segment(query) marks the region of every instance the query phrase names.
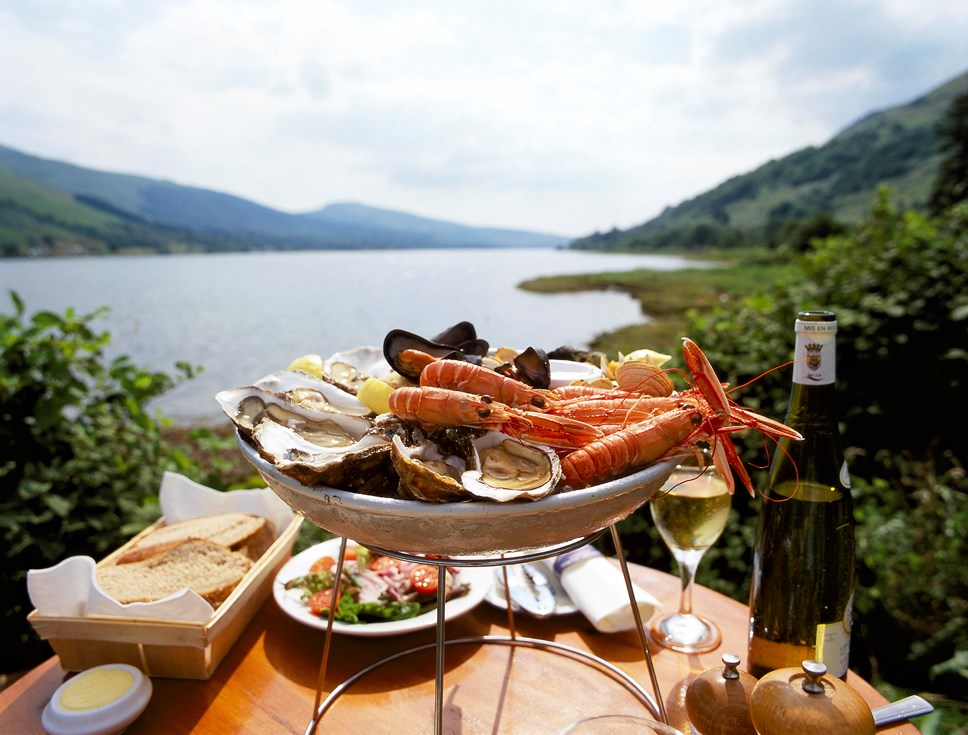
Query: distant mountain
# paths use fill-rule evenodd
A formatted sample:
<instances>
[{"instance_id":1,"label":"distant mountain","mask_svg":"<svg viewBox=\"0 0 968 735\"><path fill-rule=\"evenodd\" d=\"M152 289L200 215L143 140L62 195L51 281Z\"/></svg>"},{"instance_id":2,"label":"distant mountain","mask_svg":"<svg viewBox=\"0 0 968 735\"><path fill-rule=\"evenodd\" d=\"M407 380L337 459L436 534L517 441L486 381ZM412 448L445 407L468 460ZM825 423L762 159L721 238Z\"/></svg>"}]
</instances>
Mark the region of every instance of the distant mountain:
<instances>
[{"instance_id":1,"label":"distant mountain","mask_svg":"<svg viewBox=\"0 0 968 735\"><path fill-rule=\"evenodd\" d=\"M776 160L772 160L749 173L734 177L709 191L662 212L659 216L633 228L594 234L576 241L571 247L592 249L655 250L670 247L687 248L711 245L774 244L798 231L802 234L859 221L869 210L878 186L885 184L895 192L899 207L924 210L942 158L938 153L935 129L955 97L968 93L968 71L909 103L865 116L819 147L808 147Z\"/></svg>"},{"instance_id":2,"label":"distant mountain","mask_svg":"<svg viewBox=\"0 0 968 735\"><path fill-rule=\"evenodd\" d=\"M511 229L474 227L356 204L336 204L305 214L284 213L229 194L138 176L99 171L37 157L0 145L0 254L11 255L68 253L159 252L271 249L458 247L557 247L569 243L569 237Z\"/></svg>"}]
</instances>

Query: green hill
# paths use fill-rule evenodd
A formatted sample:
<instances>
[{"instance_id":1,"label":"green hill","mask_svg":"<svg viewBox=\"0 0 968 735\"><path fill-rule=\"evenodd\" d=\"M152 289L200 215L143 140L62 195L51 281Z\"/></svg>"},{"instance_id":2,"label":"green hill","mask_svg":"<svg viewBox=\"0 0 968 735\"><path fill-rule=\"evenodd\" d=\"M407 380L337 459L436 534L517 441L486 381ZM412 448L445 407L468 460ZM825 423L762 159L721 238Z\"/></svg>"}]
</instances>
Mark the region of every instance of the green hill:
<instances>
[{"instance_id":1,"label":"green hill","mask_svg":"<svg viewBox=\"0 0 968 735\"><path fill-rule=\"evenodd\" d=\"M89 197L77 197L17 175L8 169L0 168L0 256L105 254L113 253L206 251L243 248L247 243L230 239L152 223Z\"/></svg>"},{"instance_id":2,"label":"green hill","mask_svg":"<svg viewBox=\"0 0 968 735\"><path fill-rule=\"evenodd\" d=\"M808 233L812 228L828 228L857 221L868 211L878 186L887 184L896 194L899 207L924 210L940 164L935 128L956 96L968 93L968 71L910 103L865 116L819 147L808 147L776 160L772 160L749 173L736 176L709 191L666 210L656 218L629 229L594 234L576 241L572 247L592 249L646 250L775 243L798 230Z\"/></svg>"},{"instance_id":3,"label":"green hill","mask_svg":"<svg viewBox=\"0 0 968 735\"><path fill-rule=\"evenodd\" d=\"M474 227L356 204L334 204L309 213L293 214L278 211L229 194L144 177L93 170L63 162L44 159L0 145L0 255L107 253L141 251L164 252L270 249L461 247L554 247L568 244L570 237L512 229Z\"/></svg>"}]
</instances>

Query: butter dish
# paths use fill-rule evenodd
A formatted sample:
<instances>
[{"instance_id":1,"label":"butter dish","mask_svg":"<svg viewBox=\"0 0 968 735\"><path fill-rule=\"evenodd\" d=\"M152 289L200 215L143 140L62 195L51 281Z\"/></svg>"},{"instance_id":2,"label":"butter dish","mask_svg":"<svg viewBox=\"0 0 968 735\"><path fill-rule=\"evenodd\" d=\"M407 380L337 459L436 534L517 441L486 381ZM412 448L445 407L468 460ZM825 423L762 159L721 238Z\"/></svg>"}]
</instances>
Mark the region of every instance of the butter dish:
<instances>
[{"instance_id":1,"label":"butter dish","mask_svg":"<svg viewBox=\"0 0 968 735\"><path fill-rule=\"evenodd\" d=\"M152 688L150 679L134 666L118 663L101 665L79 673L60 685L43 711L41 719L45 731L50 735L113 735L121 732L143 712L151 698Z\"/></svg>"}]
</instances>

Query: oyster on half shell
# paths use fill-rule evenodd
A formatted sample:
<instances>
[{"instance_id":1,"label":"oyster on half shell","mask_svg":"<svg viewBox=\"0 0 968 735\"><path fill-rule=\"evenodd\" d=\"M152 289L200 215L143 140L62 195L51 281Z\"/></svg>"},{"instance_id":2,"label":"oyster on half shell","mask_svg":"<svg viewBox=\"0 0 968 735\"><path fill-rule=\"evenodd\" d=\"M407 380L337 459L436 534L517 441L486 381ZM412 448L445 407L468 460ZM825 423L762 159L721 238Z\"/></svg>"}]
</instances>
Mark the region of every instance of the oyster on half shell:
<instances>
[{"instance_id":1,"label":"oyster on half shell","mask_svg":"<svg viewBox=\"0 0 968 735\"><path fill-rule=\"evenodd\" d=\"M392 473L390 469L389 443L381 433L372 429L368 421L332 413L327 420L302 424L297 428L267 420L260 423L253 430L251 438L259 453L285 474L308 486L323 486L372 493L379 493L390 489Z\"/></svg>"},{"instance_id":2,"label":"oyster on half shell","mask_svg":"<svg viewBox=\"0 0 968 735\"><path fill-rule=\"evenodd\" d=\"M255 383L255 387L281 394L292 403L323 412L333 412L361 416L365 416L371 413L370 409L351 393L330 382L301 371L279 371L265 376Z\"/></svg>"},{"instance_id":3,"label":"oyster on half shell","mask_svg":"<svg viewBox=\"0 0 968 735\"><path fill-rule=\"evenodd\" d=\"M399 479L398 493L403 496L433 502L449 502L462 500L483 499L504 502L519 499L535 500L553 492L561 476L560 463L556 454L549 448L527 444L496 431L489 431L479 435L468 434L466 440L443 444L433 438L420 436L409 446L400 435L392 438L391 458Z\"/></svg>"},{"instance_id":4,"label":"oyster on half shell","mask_svg":"<svg viewBox=\"0 0 968 735\"><path fill-rule=\"evenodd\" d=\"M550 494L555 488L561 477L561 467L557 454L549 447L528 444L509 437L497 431L490 431L471 441L474 450L473 469L466 470L462 476L462 484L473 496L504 502L517 499L535 500Z\"/></svg>"},{"instance_id":5,"label":"oyster on half shell","mask_svg":"<svg viewBox=\"0 0 968 735\"><path fill-rule=\"evenodd\" d=\"M333 354L322 362L322 368L323 377L329 379L355 393L368 378L385 379L391 372L391 366L384 357L382 348L364 346Z\"/></svg>"}]
</instances>

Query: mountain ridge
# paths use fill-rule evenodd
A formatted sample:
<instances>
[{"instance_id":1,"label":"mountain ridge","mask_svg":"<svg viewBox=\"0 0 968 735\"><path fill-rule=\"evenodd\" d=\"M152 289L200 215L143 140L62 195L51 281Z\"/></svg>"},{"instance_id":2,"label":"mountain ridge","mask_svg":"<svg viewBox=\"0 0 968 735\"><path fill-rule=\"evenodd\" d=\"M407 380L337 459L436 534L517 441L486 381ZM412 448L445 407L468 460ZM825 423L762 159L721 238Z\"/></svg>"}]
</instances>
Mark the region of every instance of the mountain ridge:
<instances>
[{"instance_id":1,"label":"mountain ridge","mask_svg":"<svg viewBox=\"0 0 968 735\"><path fill-rule=\"evenodd\" d=\"M864 114L838 132L822 145L808 146L781 157L770 160L745 173L732 176L711 189L665 209L657 216L633 227L595 233L576 240L572 247L583 249L626 250L653 250L758 244L776 245L798 229L807 232L817 227L844 227L865 217L878 187L885 184L894 191L900 207L925 210L941 158L934 129L955 97L968 93L968 70L905 103Z\"/></svg>"},{"instance_id":2,"label":"mountain ridge","mask_svg":"<svg viewBox=\"0 0 968 735\"><path fill-rule=\"evenodd\" d=\"M58 253L69 240L68 252L127 252L132 248L163 252L268 249L333 249L447 247L561 247L571 241L572 237L508 228L477 227L354 203L331 205L306 213L290 214L226 193L133 174L112 173L38 157L0 144L0 173L6 172L0 196L0 252L7 255ZM67 207L58 217L51 203L59 199L55 192L72 196L75 203L114 217L100 220L101 232L91 222L94 218ZM37 186L46 187L48 204L34 211L25 201L37 203ZM33 196L19 196L16 181L31 181ZM121 239L126 231L134 237L131 248L124 248ZM84 227L76 227L78 218L88 221Z\"/></svg>"}]
</instances>

